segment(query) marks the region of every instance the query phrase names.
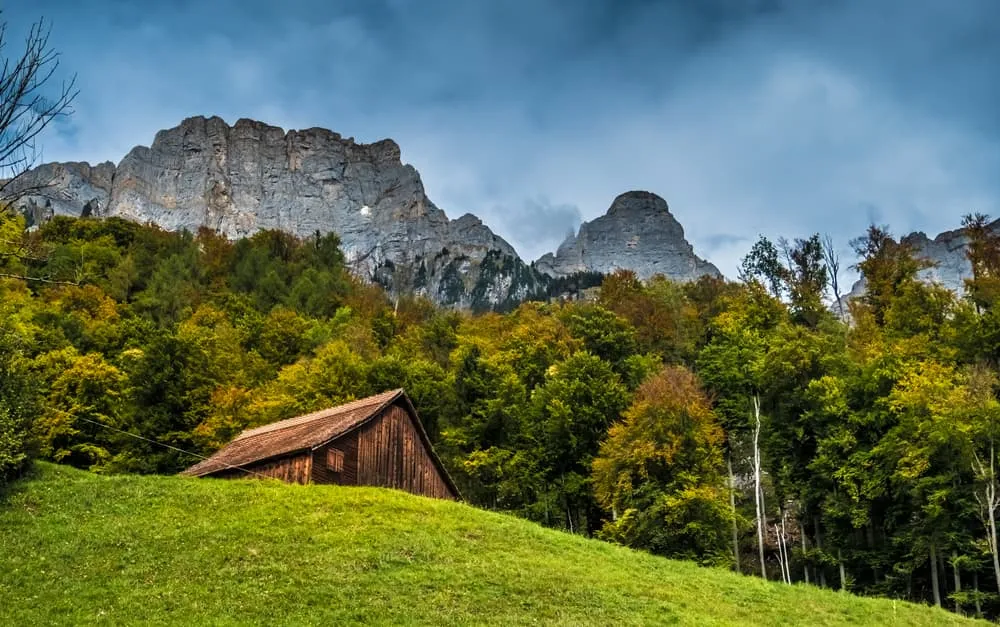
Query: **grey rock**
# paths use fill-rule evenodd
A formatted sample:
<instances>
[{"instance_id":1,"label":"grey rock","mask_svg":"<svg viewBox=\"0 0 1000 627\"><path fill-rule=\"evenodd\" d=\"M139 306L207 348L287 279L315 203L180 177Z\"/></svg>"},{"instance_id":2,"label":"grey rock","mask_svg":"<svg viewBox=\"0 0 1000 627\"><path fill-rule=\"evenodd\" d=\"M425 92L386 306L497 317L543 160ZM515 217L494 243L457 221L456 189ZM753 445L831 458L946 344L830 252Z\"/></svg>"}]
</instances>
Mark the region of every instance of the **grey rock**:
<instances>
[{"instance_id":1,"label":"grey rock","mask_svg":"<svg viewBox=\"0 0 1000 627\"><path fill-rule=\"evenodd\" d=\"M471 214L452 221L428 199L416 169L402 163L399 145L389 139L365 145L323 128L289 131L245 118L230 126L219 117L195 117L184 120L178 127L158 132L151 146L133 148L116 167L109 163L91 168L88 164L47 164L33 170L20 184L48 183L46 189L20 199L22 209L35 211L49 202L55 215L117 216L141 222L151 222L169 230L209 228L235 239L266 229L280 229L302 237L331 232L337 233L349 262L356 272L396 290L414 290L444 304L476 308L498 308L540 291L542 278L522 262L512 247Z\"/></svg>"},{"instance_id":2,"label":"grey rock","mask_svg":"<svg viewBox=\"0 0 1000 627\"><path fill-rule=\"evenodd\" d=\"M18 199L14 203L29 216L29 221L38 222L55 215L80 217L85 206L89 201L91 209L100 211L107 207L110 198L115 170L114 164L106 162L93 166L84 162L45 163L25 173L14 181L7 192Z\"/></svg>"},{"instance_id":3,"label":"grey rock","mask_svg":"<svg viewBox=\"0 0 1000 627\"><path fill-rule=\"evenodd\" d=\"M969 241L961 229L941 233L933 239L928 238L924 232L913 233L903 238L903 242L910 244L918 256L931 262L932 266L921 271L918 275L921 280L939 284L960 295L965 293L964 279L972 277L972 269L966 253Z\"/></svg>"},{"instance_id":4,"label":"grey rock","mask_svg":"<svg viewBox=\"0 0 1000 627\"><path fill-rule=\"evenodd\" d=\"M965 280L972 277L972 268L967 256L968 245L969 241L961 228L941 233L932 239L922 232L915 232L903 237L901 241L911 245L917 257L929 261L931 266L922 270L917 274L920 280L940 285L950 290L960 297L965 295ZM862 277L854 283L849 293L842 298L846 308L846 302L865 294L865 283ZM1000 219L990 224L990 228L995 232L1000 232Z\"/></svg>"},{"instance_id":5,"label":"grey rock","mask_svg":"<svg viewBox=\"0 0 1000 627\"><path fill-rule=\"evenodd\" d=\"M643 280L659 274L676 281L693 281L704 275L721 277L719 270L713 265L696 256L691 245L685 238L683 228L670 212L666 200L653 193L642 191L631 191L618 195L605 215L581 225L577 234L569 236L558 248L555 254L547 253L534 263L536 270L553 277L560 277L583 271L592 271L608 274L620 269L631 269Z\"/></svg>"},{"instance_id":6,"label":"grey rock","mask_svg":"<svg viewBox=\"0 0 1000 627\"><path fill-rule=\"evenodd\" d=\"M621 267L633 270L644 279L658 273L683 282L704 275L721 276L717 268L697 257L663 199L649 192L628 192L617 197L606 215L580 227L557 250L528 267L511 246L470 213L451 221L426 195L417 170L401 161L400 147L390 139L364 145L322 127L290 131L243 118L231 126L219 117L192 117L176 127L158 132L150 146L135 146L118 164L52 163L37 167L13 183L17 206L36 223L55 215L105 217L116 216L173 230L208 228L235 239L266 229L280 229L302 237L335 231L352 269L361 276L383 284L393 292L412 291L446 305L475 309L505 309L529 298L543 296L550 279L583 270L609 273Z\"/></svg>"}]
</instances>

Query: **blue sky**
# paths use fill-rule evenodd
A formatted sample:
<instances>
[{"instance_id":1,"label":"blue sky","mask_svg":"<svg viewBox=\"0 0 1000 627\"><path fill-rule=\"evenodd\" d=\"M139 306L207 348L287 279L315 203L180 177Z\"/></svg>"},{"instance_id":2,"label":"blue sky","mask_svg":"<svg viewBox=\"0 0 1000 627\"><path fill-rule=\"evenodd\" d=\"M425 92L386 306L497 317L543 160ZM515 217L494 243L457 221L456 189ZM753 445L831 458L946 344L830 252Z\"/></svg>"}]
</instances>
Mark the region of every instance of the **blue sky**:
<instances>
[{"instance_id":1,"label":"blue sky","mask_svg":"<svg viewBox=\"0 0 1000 627\"><path fill-rule=\"evenodd\" d=\"M715 262L729 277L757 234L793 237L828 231L843 248L872 221L889 224L895 233L922 230L931 234L958 226L961 215L975 210L1000 216L1000 5L997 0L580 0L292 0L265 2L254 0L0 0L14 42L42 14L53 22L51 44L62 52L63 69L77 74L81 92L71 120L42 137L45 160L118 161L134 144L149 145L156 131L191 115L220 115L231 123L246 116L288 128L323 126L365 142L391 137L401 145L404 160L419 169L430 198L452 217L475 213L530 260L555 247L570 228L604 213L614 196L629 189L646 189L665 197L699 254Z\"/></svg>"}]
</instances>

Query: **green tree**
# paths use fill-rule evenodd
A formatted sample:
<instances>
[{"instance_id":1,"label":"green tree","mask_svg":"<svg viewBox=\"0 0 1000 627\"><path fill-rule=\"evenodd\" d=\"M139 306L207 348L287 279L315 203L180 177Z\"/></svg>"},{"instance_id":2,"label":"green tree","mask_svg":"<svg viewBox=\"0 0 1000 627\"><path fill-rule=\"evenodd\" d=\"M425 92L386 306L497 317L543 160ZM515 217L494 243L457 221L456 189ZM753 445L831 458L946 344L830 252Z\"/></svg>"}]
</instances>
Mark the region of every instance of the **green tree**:
<instances>
[{"instance_id":1,"label":"green tree","mask_svg":"<svg viewBox=\"0 0 1000 627\"><path fill-rule=\"evenodd\" d=\"M48 393L42 412L34 427L42 455L46 458L80 467L98 470L106 467L115 451L116 438L114 429L125 427L125 412L124 398L127 385L127 376L97 353L80 355L72 348L42 358L43 367L55 375L48 386Z\"/></svg>"},{"instance_id":2,"label":"green tree","mask_svg":"<svg viewBox=\"0 0 1000 627\"><path fill-rule=\"evenodd\" d=\"M881 325L884 321L891 302L904 286L911 284L916 280L917 273L931 264L927 261L916 258L912 245L905 241L897 242L892 238L888 228L870 225L865 235L852 241L851 244L859 258L854 267L861 273L865 283L865 293L861 300L865 304L870 307L877 323Z\"/></svg>"},{"instance_id":3,"label":"green tree","mask_svg":"<svg viewBox=\"0 0 1000 627\"><path fill-rule=\"evenodd\" d=\"M932 596L937 607L942 604L939 558L943 551L954 546L955 535L968 525L968 518L974 511L968 475L972 467L973 451L971 447L969 394L960 375L951 367L935 362L924 362L907 369L889 397L891 410L898 418L898 423L880 442L877 451L893 464L892 480L896 488L912 499L911 508L914 514L903 531L915 551L927 551L921 557L926 559L930 566Z\"/></svg>"},{"instance_id":4,"label":"green tree","mask_svg":"<svg viewBox=\"0 0 1000 627\"><path fill-rule=\"evenodd\" d=\"M766 437L763 401L767 393L765 373L769 347L774 331L784 315L783 307L765 292L762 285L754 281L746 285L743 291L731 299L728 309L714 319L712 327L712 339L702 350L698 359L698 373L716 397L716 404L725 429L729 435L730 485L734 483L731 458L736 439L750 439L753 458L752 468L758 552L762 577L766 578L765 543L766 516L763 484L764 462L762 454L762 437ZM734 546L734 553L738 555L738 547ZM734 545L738 543L734 536Z\"/></svg>"},{"instance_id":5,"label":"green tree","mask_svg":"<svg viewBox=\"0 0 1000 627\"><path fill-rule=\"evenodd\" d=\"M732 516L723 485L723 432L697 379L691 372L681 367L668 367L642 384L622 421L612 426L593 463L594 490L599 503L613 518L604 525L601 536L670 557L696 560L708 564L729 564L732 559L727 550Z\"/></svg>"},{"instance_id":6,"label":"green tree","mask_svg":"<svg viewBox=\"0 0 1000 627\"><path fill-rule=\"evenodd\" d=\"M774 298L779 299L784 295L788 278L788 269L782 264L778 247L767 238L761 235L741 262L739 273L739 279L745 283L757 281L766 287Z\"/></svg>"},{"instance_id":7,"label":"green tree","mask_svg":"<svg viewBox=\"0 0 1000 627\"><path fill-rule=\"evenodd\" d=\"M593 498L589 483L592 461L607 430L620 416L628 401L628 391L607 363L586 352L580 352L551 367L543 384L534 390L531 397L532 437L538 448L538 456L548 485L554 487L566 515L566 525L572 531L595 531L600 525L600 512Z\"/></svg>"},{"instance_id":8,"label":"green tree","mask_svg":"<svg viewBox=\"0 0 1000 627\"><path fill-rule=\"evenodd\" d=\"M30 424L39 411L37 394L38 382L33 379L25 352L26 347L22 336L9 329L4 321L0 319L0 488L12 477L17 476L30 461L33 452L30 440Z\"/></svg>"}]
</instances>

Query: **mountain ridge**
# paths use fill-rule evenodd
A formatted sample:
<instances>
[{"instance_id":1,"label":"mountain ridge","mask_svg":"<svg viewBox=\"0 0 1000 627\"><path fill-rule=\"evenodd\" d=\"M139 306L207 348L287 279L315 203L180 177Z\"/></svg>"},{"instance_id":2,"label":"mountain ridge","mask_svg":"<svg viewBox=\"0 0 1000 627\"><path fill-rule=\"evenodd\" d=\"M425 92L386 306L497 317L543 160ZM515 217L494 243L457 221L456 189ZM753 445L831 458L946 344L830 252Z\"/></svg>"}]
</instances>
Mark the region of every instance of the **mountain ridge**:
<instances>
[{"instance_id":1,"label":"mountain ridge","mask_svg":"<svg viewBox=\"0 0 1000 627\"><path fill-rule=\"evenodd\" d=\"M150 146L136 145L117 164L76 162L42 164L15 181L14 192L34 189L15 204L34 225L54 215L107 217L117 216L158 225L169 230L209 228L231 238L248 236L261 229L280 229L301 237L336 231L350 265L357 273L394 291L413 291L445 305L476 309L501 309L544 293L546 281L580 271L608 272L623 266L647 278L649 268L660 268L669 279L692 280L702 272L718 276L718 269L696 257L680 226L668 212L659 216L655 210L667 203L650 192L628 192L618 197L607 214L583 225L577 238L585 243L595 230L614 241L602 253L582 256L567 267L556 253L556 264L528 263L519 256L514 247L470 212L452 220L428 198L417 169L402 162L400 146L391 138L365 144L323 127L290 130L242 117L231 126L218 116L196 116L184 119L178 126L157 131ZM660 250L645 243L630 256L626 234L633 238L641 224L653 227L639 239L653 232L666 237ZM631 194L647 205L635 214L653 221L621 219L618 200ZM628 262L615 267L606 261L613 254L623 254ZM665 255L674 261L659 265L657 255Z\"/></svg>"}]
</instances>

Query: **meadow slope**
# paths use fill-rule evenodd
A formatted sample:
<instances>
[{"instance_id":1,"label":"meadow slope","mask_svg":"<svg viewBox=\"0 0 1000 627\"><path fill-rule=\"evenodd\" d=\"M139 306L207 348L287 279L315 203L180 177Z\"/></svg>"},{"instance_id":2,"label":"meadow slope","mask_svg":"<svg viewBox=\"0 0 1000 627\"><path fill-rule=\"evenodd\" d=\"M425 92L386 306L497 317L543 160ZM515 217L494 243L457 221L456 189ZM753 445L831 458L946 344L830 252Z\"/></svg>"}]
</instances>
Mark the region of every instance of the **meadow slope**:
<instances>
[{"instance_id":1,"label":"meadow slope","mask_svg":"<svg viewBox=\"0 0 1000 627\"><path fill-rule=\"evenodd\" d=\"M972 624L946 611L890 600L868 599L800 585L789 586L661 558L547 529L514 517L380 489L285 485L276 482L207 480L175 477L102 476L40 463L33 476L14 485L0 500L0 624L199 624L203 625L372 623L379 624L767 624L876 624L919 625Z\"/></svg>"}]
</instances>

